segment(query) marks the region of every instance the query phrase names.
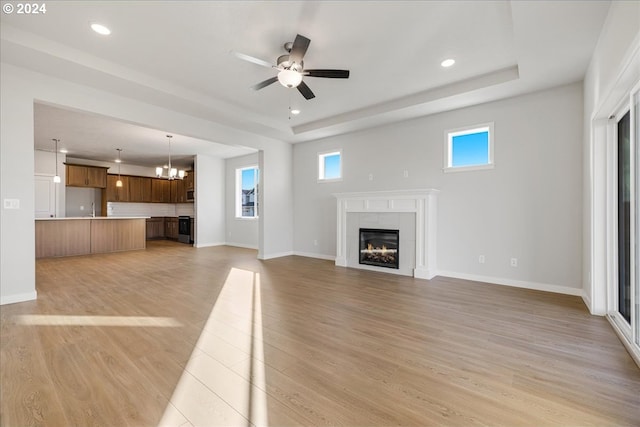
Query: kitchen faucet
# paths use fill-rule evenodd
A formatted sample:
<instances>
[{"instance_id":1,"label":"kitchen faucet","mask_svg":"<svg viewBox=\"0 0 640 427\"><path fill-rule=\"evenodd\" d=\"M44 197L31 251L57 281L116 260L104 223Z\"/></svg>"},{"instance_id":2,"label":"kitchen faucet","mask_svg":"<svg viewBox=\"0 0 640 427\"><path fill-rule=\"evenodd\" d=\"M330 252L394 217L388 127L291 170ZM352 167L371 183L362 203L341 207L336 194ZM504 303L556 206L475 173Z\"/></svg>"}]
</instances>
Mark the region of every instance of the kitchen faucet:
<instances>
[{"instance_id":1,"label":"kitchen faucet","mask_svg":"<svg viewBox=\"0 0 640 427\"><path fill-rule=\"evenodd\" d=\"M96 215L95 212L95 202L92 202L92 217L96 218L95 217Z\"/></svg>"}]
</instances>

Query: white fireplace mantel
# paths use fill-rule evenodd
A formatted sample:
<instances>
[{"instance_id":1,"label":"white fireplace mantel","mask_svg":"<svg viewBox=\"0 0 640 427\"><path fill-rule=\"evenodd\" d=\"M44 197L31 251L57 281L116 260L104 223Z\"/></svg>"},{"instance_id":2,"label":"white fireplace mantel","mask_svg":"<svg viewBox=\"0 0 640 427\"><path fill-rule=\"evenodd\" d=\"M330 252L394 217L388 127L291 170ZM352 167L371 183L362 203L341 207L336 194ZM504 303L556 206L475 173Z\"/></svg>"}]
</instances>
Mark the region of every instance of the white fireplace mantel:
<instances>
[{"instance_id":1,"label":"white fireplace mantel","mask_svg":"<svg viewBox=\"0 0 640 427\"><path fill-rule=\"evenodd\" d=\"M407 190L343 193L333 194L337 199L337 244L335 265L347 267L347 213L415 213L415 221L416 241L414 277L424 279L432 279L436 274L436 258L437 196L440 190L432 189L423 189L419 190Z\"/></svg>"}]
</instances>

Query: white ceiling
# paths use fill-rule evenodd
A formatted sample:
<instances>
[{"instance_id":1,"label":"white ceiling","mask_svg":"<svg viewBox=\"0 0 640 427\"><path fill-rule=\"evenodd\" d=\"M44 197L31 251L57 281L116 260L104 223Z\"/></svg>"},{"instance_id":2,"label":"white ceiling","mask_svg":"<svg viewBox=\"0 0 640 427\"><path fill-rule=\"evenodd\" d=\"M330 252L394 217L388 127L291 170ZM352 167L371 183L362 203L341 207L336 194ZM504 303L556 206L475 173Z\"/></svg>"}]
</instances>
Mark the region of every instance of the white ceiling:
<instances>
[{"instance_id":1,"label":"white ceiling","mask_svg":"<svg viewBox=\"0 0 640 427\"><path fill-rule=\"evenodd\" d=\"M46 14L28 16L2 13L2 61L41 71L151 103L212 120L234 128L290 142L300 142L377 125L494 100L582 80L609 7L610 1L162 1L137 1L119 2L67 1L47 2ZM51 138L92 140L86 154L114 156L113 140L130 141L127 150L134 158L157 155L164 131L137 129L135 124L110 125L105 118L93 117L78 124L79 113L43 105L36 108L36 144L50 144ZM295 89L287 89L276 83L256 92L249 87L276 74L273 70L238 59L229 51L237 51L274 63L283 52L282 44L293 40L298 32L312 40L304 60L306 68L350 69L349 80L304 78L317 97L307 102ZM112 31L111 36L99 36L89 29L90 21L106 24ZM439 65L444 58L455 58L456 64L446 70ZM302 109L301 115L289 118L288 107ZM222 151L219 156L231 157L245 152ZM176 146L189 138L177 135L174 139ZM189 140L203 150L207 142ZM106 146L110 151L100 154L99 146ZM196 147L180 154L195 154Z\"/></svg>"}]
</instances>

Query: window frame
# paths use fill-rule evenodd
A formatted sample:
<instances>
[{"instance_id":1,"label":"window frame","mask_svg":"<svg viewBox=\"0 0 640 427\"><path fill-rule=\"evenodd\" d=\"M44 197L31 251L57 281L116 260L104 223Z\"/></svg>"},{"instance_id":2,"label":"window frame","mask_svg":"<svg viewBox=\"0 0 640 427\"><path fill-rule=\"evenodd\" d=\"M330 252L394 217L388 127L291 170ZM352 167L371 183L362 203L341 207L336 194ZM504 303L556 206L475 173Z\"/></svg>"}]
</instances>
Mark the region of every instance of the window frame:
<instances>
[{"instance_id":1,"label":"window frame","mask_svg":"<svg viewBox=\"0 0 640 427\"><path fill-rule=\"evenodd\" d=\"M321 183L336 182L342 181L343 177L343 157L342 150L340 147L339 149L335 149L321 152L317 153L317 182ZM325 178L325 158L338 154L340 161L339 173L339 177L335 178Z\"/></svg>"},{"instance_id":2,"label":"window frame","mask_svg":"<svg viewBox=\"0 0 640 427\"><path fill-rule=\"evenodd\" d=\"M445 130L444 135L444 165L443 170L445 173L454 172L460 172L492 169L495 167L494 158L494 121L486 123L471 125L454 129ZM488 132L488 156L487 163L483 164L463 166L452 166L453 138L457 136L472 134L481 132Z\"/></svg>"},{"instance_id":3,"label":"window frame","mask_svg":"<svg viewBox=\"0 0 640 427\"><path fill-rule=\"evenodd\" d=\"M236 168L235 179L235 219L240 220L257 220L259 217L258 201L259 183L259 177L260 171L258 165L250 165ZM254 210L254 216L242 216L242 175L244 170L255 170L255 179Z\"/></svg>"}]
</instances>

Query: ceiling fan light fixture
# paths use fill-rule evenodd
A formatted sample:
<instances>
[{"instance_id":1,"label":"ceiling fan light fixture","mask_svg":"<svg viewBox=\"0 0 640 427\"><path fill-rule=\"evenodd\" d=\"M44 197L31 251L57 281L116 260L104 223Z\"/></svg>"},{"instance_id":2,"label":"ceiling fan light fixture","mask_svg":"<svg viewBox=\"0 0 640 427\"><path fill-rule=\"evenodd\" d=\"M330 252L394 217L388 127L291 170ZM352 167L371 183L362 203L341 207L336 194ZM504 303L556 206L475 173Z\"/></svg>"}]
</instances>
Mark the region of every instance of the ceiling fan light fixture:
<instances>
[{"instance_id":1,"label":"ceiling fan light fixture","mask_svg":"<svg viewBox=\"0 0 640 427\"><path fill-rule=\"evenodd\" d=\"M279 72L277 77L279 82L285 87L292 88L297 87L302 81L302 74L296 71L288 69L284 69Z\"/></svg>"}]
</instances>

